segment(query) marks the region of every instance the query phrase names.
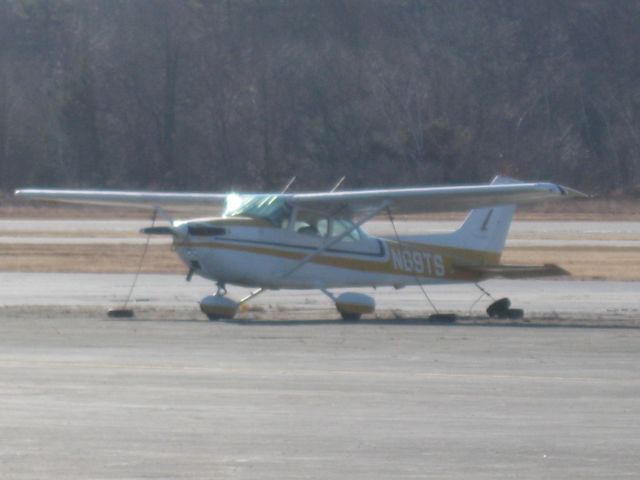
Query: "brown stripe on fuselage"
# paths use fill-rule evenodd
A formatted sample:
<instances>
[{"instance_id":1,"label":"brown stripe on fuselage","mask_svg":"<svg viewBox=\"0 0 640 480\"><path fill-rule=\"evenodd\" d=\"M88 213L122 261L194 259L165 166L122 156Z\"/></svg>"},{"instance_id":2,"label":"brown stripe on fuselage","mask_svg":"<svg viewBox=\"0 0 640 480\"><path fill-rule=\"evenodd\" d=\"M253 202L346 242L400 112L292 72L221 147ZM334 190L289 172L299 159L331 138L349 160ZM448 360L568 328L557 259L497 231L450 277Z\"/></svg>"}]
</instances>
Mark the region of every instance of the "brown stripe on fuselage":
<instances>
[{"instance_id":1,"label":"brown stripe on fuselage","mask_svg":"<svg viewBox=\"0 0 640 480\"><path fill-rule=\"evenodd\" d=\"M482 276L476 272L455 268L459 266L497 264L501 255L497 253L443 246L382 240L385 244L389 255L382 260L372 260L324 254L319 254L311 259L310 263L338 268L384 274L409 276L423 278L469 281L479 280ZM270 256L291 260L301 260L306 257L308 253L263 246L251 245L221 241L211 242L184 242L174 245L179 248L206 248L231 250ZM439 255L442 259L444 275L435 275L435 268L428 269L424 268L422 272L413 270L409 268L399 268L392 255L394 249L402 255L406 252L428 254L434 257ZM402 267L408 266L404 263Z\"/></svg>"}]
</instances>

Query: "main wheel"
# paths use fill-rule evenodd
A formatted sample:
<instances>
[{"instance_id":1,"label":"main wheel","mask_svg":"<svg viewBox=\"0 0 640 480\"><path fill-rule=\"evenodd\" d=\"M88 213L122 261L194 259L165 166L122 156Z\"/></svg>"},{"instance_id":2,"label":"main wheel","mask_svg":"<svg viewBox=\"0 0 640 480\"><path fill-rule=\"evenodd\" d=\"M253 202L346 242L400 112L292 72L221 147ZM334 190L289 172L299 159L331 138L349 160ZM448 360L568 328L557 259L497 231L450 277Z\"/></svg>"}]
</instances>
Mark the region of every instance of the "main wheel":
<instances>
[{"instance_id":1,"label":"main wheel","mask_svg":"<svg viewBox=\"0 0 640 480\"><path fill-rule=\"evenodd\" d=\"M361 316L361 314L357 313L351 313L341 312L342 319L345 321L356 321L360 320Z\"/></svg>"},{"instance_id":2,"label":"main wheel","mask_svg":"<svg viewBox=\"0 0 640 480\"><path fill-rule=\"evenodd\" d=\"M218 315L210 314L206 314L208 320L213 321L217 321L221 319L222 317Z\"/></svg>"}]
</instances>

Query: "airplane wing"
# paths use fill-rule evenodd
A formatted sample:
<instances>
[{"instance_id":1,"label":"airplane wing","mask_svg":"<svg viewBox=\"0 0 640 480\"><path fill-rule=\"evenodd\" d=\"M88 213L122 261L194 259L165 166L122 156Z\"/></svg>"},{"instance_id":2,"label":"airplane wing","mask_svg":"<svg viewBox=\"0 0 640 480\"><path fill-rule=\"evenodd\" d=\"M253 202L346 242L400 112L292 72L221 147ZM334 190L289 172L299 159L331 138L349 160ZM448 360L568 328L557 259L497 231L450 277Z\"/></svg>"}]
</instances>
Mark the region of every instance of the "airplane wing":
<instances>
[{"instance_id":1,"label":"airplane wing","mask_svg":"<svg viewBox=\"0 0 640 480\"><path fill-rule=\"evenodd\" d=\"M504 180L513 181L504 177L497 177L492 184L480 185L413 188L394 189L291 194L287 199L291 204L306 208L329 212L344 211L355 213L377 207L386 201L394 213L418 213L465 210L508 204L518 205L552 199L576 197L588 197L584 193L557 184L544 182L536 183L496 183Z\"/></svg>"},{"instance_id":2,"label":"airplane wing","mask_svg":"<svg viewBox=\"0 0 640 480\"><path fill-rule=\"evenodd\" d=\"M465 210L508 204L518 205L557 198L586 197L584 193L553 183L522 183L503 177L496 177L492 184L460 186L429 187L312 193L280 194L291 205L332 214L340 213L355 214L377 208L386 201L394 213L418 213ZM86 190L30 189L22 189L15 192L16 197L47 201L114 206L161 207L170 207L220 206L224 204L227 194L210 193L178 193L131 191Z\"/></svg>"},{"instance_id":3,"label":"airplane wing","mask_svg":"<svg viewBox=\"0 0 640 480\"><path fill-rule=\"evenodd\" d=\"M89 205L146 207L186 207L209 206L219 206L223 205L227 195L211 193L178 193L156 192L130 191L88 190L31 189L15 190L15 197L44 201L70 203Z\"/></svg>"}]
</instances>

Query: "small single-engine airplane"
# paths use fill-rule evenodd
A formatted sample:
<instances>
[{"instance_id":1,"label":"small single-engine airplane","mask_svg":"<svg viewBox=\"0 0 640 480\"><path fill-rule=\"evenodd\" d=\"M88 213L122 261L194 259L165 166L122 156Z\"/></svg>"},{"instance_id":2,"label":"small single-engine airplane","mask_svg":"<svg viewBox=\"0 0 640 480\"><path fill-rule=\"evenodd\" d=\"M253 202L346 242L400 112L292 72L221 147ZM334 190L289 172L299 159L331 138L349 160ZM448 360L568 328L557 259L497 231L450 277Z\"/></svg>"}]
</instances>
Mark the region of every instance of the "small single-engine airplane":
<instances>
[{"instance_id":1,"label":"small single-engine airplane","mask_svg":"<svg viewBox=\"0 0 640 480\"><path fill-rule=\"evenodd\" d=\"M194 274L217 282L217 292L201 300L200 308L210 319L233 318L240 306L264 291L282 289L319 289L329 297L345 320L355 320L376 310L374 299L361 293L349 292L336 296L328 289L341 288L420 285L462 282L477 283L485 279L498 276L513 278L568 274L556 265L520 266L499 264L515 206L538 201L586 196L578 191L552 183L524 183L498 175L489 185L479 185L304 193L254 194L169 193L130 191L22 189L15 192L17 197L50 201L92 204L148 206L158 209L180 206L184 207L226 205L221 218L199 218L182 221L169 221L169 226L151 226L140 231L149 235L172 235L174 249L188 268L187 280ZM471 210L459 229L451 233L414 236L399 236L391 215L460 210ZM378 238L367 235L360 226L382 212L388 214L396 233L394 238ZM523 315L521 310L509 309L509 299L502 299L486 309L491 316ZM226 284L258 288L240 301L234 301L226 296Z\"/></svg>"}]
</instances>

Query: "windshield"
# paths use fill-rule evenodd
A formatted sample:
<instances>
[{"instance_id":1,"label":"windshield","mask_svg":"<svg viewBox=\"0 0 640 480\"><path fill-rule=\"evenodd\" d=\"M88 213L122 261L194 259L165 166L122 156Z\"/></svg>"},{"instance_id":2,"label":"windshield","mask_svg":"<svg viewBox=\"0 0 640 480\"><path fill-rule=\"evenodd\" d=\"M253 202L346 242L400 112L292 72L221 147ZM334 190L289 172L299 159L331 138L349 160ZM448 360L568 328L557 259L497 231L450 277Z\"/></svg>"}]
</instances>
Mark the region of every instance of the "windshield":
<instances>
[{"instance_id":1,"label":"windshield","mask_svg":"<svg viewBox=\"0 0 640 480\"><path fill-rule=\"evenodd\" d=\"M275 226L280 227L286 226L291 212L290 206L286 204L285 199L278 195L267 194L261 195L245 195L231 194L227 196L224 214L225 217L244 217L265 219Z\"/></svg>"}]
</instances>

